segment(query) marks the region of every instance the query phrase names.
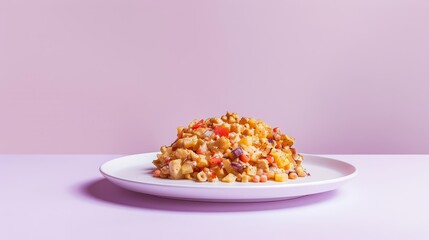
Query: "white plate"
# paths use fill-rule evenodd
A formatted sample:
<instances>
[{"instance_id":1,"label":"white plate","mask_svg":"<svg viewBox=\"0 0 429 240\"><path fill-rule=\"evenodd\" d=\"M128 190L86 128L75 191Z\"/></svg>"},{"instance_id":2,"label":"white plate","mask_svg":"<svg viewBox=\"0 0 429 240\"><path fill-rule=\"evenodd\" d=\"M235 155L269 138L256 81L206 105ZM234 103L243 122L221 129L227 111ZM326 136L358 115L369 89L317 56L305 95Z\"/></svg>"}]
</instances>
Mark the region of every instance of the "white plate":
<instances>
[{"instance_id":1,"label":"white plate","mask_svg":"<svg viewBox=\"0 0 429 240\"><path fill-rule=\"evenodd\" d=\"M334 190L348 180L356 176L357 172L356 168L351 164L334 159L310 155L304 155L303 167L312 175L310 176L284 182L279 182L269 181L265 183L227 183L217 182L213 183L207 182L200 183L189 180L173 180L156 178L151 175L154 168L152 162L156 157L156 152L121 157L104 163L100 168L100 172L109 180L115 184L122 187L134 191L164 197L180 199L203 201L230 202L251 202L270 201L287 199Z\"/></svg>"}]
</instances>

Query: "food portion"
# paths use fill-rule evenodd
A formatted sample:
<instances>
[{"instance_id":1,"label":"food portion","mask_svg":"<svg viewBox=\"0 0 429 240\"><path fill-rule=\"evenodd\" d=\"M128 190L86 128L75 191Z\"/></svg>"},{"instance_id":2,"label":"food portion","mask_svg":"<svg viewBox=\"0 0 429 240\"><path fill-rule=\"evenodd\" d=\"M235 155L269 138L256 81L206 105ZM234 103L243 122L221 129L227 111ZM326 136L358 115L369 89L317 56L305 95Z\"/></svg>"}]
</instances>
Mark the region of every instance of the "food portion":
<instances>
[{"instance_id":1,"label":"food portion","mask_svg":"<svg viewBox=\"0 0 429 240\"><path fill-rule=\"evenodd\" d=\"M187 179L202 182L213 182L217 181L228 182L266 182L270 180L281 182L309 175L302 166L303 157L292 147L295 139L281 132L278 127L272 128L262 121L252 118L240 117L236 114L227 112L225 116L192 121L187 127L177 127L177 139L169 146L161 146L161 152L153 162L157 169L153 173L154 177L177 179Z\"/></svg>"}]
</instances>

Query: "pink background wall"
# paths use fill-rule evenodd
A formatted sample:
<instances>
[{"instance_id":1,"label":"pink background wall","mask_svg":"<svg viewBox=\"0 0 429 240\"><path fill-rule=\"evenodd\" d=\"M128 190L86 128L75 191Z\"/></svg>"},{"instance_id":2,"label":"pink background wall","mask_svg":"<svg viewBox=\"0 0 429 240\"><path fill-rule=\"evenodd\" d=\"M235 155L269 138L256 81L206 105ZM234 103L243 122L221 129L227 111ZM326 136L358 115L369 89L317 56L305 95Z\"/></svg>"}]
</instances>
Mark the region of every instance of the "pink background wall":
<instances>
[{"instance_id":1,"label":"pink background wall","mask_svg":"<svg viewBox=\"0 0 429 240\"><path fill-rule=\"evenodd\" d=\"M220 115L227 110L263 119L295 137L300 151L311 153L429 153L429 15L429 1L400 0L328 1L178 1L146 0L124 1L102 0L62 1L0 0L0 153L135 153L157 150L159 146L174 141L176 126L187 124L191 119Z\"/></svg>"}]
</instances>

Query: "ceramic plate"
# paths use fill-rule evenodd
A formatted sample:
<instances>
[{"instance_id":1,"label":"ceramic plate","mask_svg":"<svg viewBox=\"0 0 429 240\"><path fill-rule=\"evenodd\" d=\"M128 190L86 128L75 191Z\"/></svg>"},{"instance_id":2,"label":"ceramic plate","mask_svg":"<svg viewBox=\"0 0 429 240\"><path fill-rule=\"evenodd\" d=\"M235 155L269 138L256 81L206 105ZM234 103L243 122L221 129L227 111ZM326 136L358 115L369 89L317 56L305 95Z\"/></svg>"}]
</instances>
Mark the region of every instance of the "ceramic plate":
<instances>
[{"instance_id":1,"label":"ceramic plate","mask_svg":"<svg viewBox=\"0 0 429 240\"><path fill-rule=\"evenodd\" d=\"M134 191L162 197L190 200L203 201L230 202L255 202L281 200L330 191L338 188L345 182L356 176L357 172L356 168L350 164L339 160L323 157L311 155L304 155L303 167L312 175L310 176L284 182L279 182L269 181L265 183L227 183L217 182L213 183L207 182L196 182L189 180L173 180L156 178L152 176L152 172L155 168L152 162L156 157L157 152L125 156L111 160L103 164L100 168L100 172L109 180L113 183L121 187Z\"/></svg>"}]
</instances>

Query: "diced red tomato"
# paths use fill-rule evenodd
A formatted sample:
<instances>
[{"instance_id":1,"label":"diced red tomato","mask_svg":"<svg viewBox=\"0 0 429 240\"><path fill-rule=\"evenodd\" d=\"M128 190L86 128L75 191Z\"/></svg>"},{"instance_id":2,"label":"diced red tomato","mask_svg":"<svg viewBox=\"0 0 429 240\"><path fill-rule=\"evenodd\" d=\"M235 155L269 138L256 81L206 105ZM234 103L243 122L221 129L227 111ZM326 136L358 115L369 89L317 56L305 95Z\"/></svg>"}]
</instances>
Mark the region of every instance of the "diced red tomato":
<instances>
[{"instance_id":1,"label":"diced red tomato","mask_svg":"<svg viewBox=\"0 0 429 240\"><path fill-rule=\"evenodd\" d=\"M192 127L193 130L197 129L204 126L204 122L202 118L199 122L198 122L193 126Z\"/></svg>"},{"instance_id":2,"label":"diced red tomato","mask_svg":"<svg viewBox=\"0 0 429 240\"><path fill-rule=\"evenodd\" d=\"M275 148L280 149L282 146L280 142L276 142L278 143L276 144Z\"/></svg>"},{"instance_id":3,"label":"diced red tomato","mask_svg":"<svg viewBox=\"0 0 429 240\"><path fill-rule=\"evenodd\" d=\"M250 158L248 155L245 154L241 154L243 155L239 155L241 156L239 157L241 161L246 163L249 162Z\"/></svg>"},{"instance_id":4,"label":"diced red tomato","mask_svg":"<svg viewBox=\"0 0 429 240\"><path fill-rule=\"evenodd\" d=\"M210 166L213 167L218 165L222 162L222 158L214 157L212 157L209 161Z\"/></svg>"},{"instance_id":5,"label":"diced red tomato","mask_svg":"<svg viewBox=\"0 0 429 240\"><path fill-rule=\"evenodd\" d=\"M268 155L267 158L266 158L269 163L270 164L274 163L274 159L272 155Z\"/></svg>"},{"instance_id":6,"label":"diced red tomato","mask_svg":"<svg viewBox=\"0 0 429 240\"><path fill-rule=\"evenodd\" d=\"M274 127L276 128L273 128L273 131L277 133L281 131L280 130L278 127Z\"/></svg>"},{"instance_id":7,"label":"diced red tomato","mask_svg":"<svg viewBox=\"0 0 429 240\"><path fill-rule=\"evenodd\" d=\"M229 129L225 127L220 126L216 126L214 129L214 133L217 135L221 136L228 137L229 133Z\"/></svg>"},{"instance_id":8,"label":"diced red tomato","mask_svg":"<svg viewBox=\"0 0 429 240\"><path fill-rule=\"evenodd\" d=\"M211 177L212 179L213 177L213 179L217 177L216 173L212 172Z\"/></svg>"}]
</instances>

